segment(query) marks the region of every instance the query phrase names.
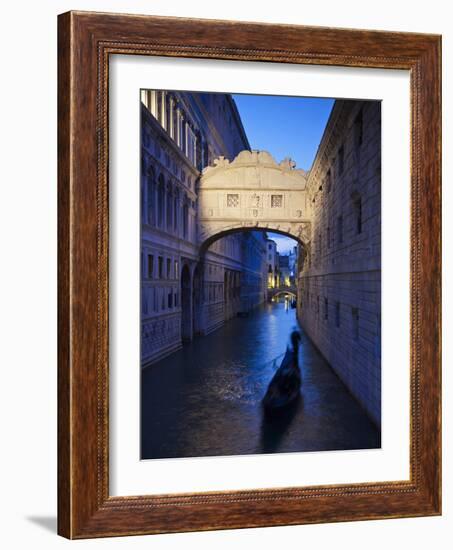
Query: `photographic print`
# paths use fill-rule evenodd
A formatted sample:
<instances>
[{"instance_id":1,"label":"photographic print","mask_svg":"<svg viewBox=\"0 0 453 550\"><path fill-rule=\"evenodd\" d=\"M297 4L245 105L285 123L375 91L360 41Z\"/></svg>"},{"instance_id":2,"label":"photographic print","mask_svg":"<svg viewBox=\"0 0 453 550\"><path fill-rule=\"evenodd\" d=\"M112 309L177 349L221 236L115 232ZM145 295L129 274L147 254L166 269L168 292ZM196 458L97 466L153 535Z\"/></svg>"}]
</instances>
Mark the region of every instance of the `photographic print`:
<instances>
[{"instance_id":1,"label":"photographic print","mask_svg":"<svg viewBox=\"0 0 453 550\"><path fill-rule=\"evenodd\" d=\"M141 459L153 459L381 448L381 102L367 100L256 95L141 89L141 267Z\"/></svg>"}]
</instances>

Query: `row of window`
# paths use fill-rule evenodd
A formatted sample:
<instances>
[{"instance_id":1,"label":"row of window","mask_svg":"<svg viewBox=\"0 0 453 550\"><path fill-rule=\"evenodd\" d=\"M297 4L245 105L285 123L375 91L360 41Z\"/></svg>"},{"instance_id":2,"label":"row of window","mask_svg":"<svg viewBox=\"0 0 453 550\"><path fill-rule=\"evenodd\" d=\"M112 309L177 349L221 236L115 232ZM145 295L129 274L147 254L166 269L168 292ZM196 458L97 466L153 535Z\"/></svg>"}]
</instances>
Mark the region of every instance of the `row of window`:
<instances>
[{"instance_id":1,"label":"row of window","mask_svg":"<svg viewBox=\"0 0 453 550\"><path fill-rule=\"evenodd\" d=\"M190 161L192 165L201 169L202 160L201 155L201 141L200 134L195 125L181 105L178 102L175 96L165 91L143 90L141 94L142 101L153 115Z\"/></svg>"},{"instance_id":2,"label":"row of window","mask_svg":"<svg viewBox=\"0 0 453 550\"><path fill-rule=\"evenodd\" d=\"M162 173L157 181L153 169L149 168L146 180L146 195L143 193L142 201L143 205L143 217L145 222L161 229L165 229L172 232L178 233L182 224L182 235L186 240L189 235L189 206L190 200L174 186L169 183L166 185Z\"/></svg>"},{"instance_id":3,"label":"row of window","mask_svg":"<svg viewBox=\"0 0 453 550\"><path fill-rule=\"evenodd\" d=\"M202 133L173 93L165 91L144 90L141 94L141 99L148 109L159 122L163 128L178 146L193 165L200 171L206 166L211 164L216 155L207 142Z\"/></svg>"},{"instance_id":4,"label":"row of window","mask_svg":"<svg viewBox=\"0 0 453 550\"><path fill-rule=\"evenodd\" d=\"M240 206L239 194L227 194L227 207L236 208ZM283 205L283 195L279 194L275 195L271 195L271 208L281 208ZM271 248L270 244L268 248ZM259 196L258 199L259 202Z\"/></svg>"},{"instance_id":5,"label":"row of window","mask_svg":"<svg viewBox=\"0 0 453 550\"><path fill-rule=\"evenodd\" d=\"M145 277L149 279L160 279L158 280L166 279L170 280L179 279L179 264L178 260L173 260L169 258L165 258L162 256L157 256L157 260L155 260L155 255L147 253L145 271Z\"/></svg>"},{"instance_id":6,"label":"row of window","mask_svg":"<svg viewBox=\"0 0 453 550\"><path fill-rule=\"evenodd\" d=\"M357 193L352 200L354 223L353 227L354 229L354 234L361 234L363 225L362 214L362 199ZM336 243L341 245L344 241L344 225L343 216L342 214L337 217L336 224ZM335 244L334 239L334 233L331 227L328 225L326 229L325 242L326 248L329 249ZM323 234L319 231L317 238L317 250L320 255L323 251Z\"/></svg>"},{"instance_id":7,"label":"row of window","mask_svg":"<svg viewBox=\"0 0 453 550\"><path fill-rule=\"evenodd\" d=\"M333 159L331 166L327 171L324 179L318 190L322 191L324 187L329 194L332 187L333 169L335 166L339 177L344 173L345 163L345 149L343 143L338 150L337 157ZM355 119L353 127L353 148L356 153L359 153L363 142L363 134L364 130L363 125L363 111L360 110ZM313 198L313 202L315 202L315 198Z\"/></svg>"},{"instance_id":8,"label":"row of window","mask_svg":"<svg viewBox=\"0 0 453 550\"><path fill-rule=\"evenodd\" d=\"M181 307L180 306L180 296L179 291L175 288L170 287L164 288L153 287L149 288L145 287L142 290L142 312L145 316L151 313L157 313ZM214 303L225 299L228 301L234 298L238 298L240 294L240 287L225 288L223 283L206 283L204 290L204 303Z\"/></svg>"},{"instance_id":9,"label":"row of window","mask_svg":"<svg viewBox=\"0 0 453 550\"><path fill-rule=\"evenodd\" d=\"M204 290L204 299L205 303L211 303L215 302L220 301L224 298L224 283L214 283L206 282Z\"/></svg>"},{"instance_id":10,"label":"row of window","mask_svg":"<svg viewBox=\"0 0 453 550\"><path fill-rule=\"evenodd\" d=\"M145 288L142 289L142 314L147 315L153 312L156 313L179 307L180 303L179 294L178 290L170 287L168 288Z\"/></svg>"},{"instance_id":11,"label":"row of window","mask_svg":"<svg viewBox=\"0 0 453 550\"><path fill-rule=\"evenodd\" d=\"M353 333L353 337L356 341L359 337L359 309L356 307L351 307L351 313ZM341 304L339 301L335 301L334 308L334 315L335 325L338 329L341 325L341 319L340 312ZM323 304L323 317L324 321L329 321L329 300L325 296ZM320 314L320 297L319 295L316 296L316 313L318 317ZM308 290L306 292L306 307L308 308L310 305L310 294ZM311 308L315 308L315 304L313 303Z\"/></svg>"}]
</instances>

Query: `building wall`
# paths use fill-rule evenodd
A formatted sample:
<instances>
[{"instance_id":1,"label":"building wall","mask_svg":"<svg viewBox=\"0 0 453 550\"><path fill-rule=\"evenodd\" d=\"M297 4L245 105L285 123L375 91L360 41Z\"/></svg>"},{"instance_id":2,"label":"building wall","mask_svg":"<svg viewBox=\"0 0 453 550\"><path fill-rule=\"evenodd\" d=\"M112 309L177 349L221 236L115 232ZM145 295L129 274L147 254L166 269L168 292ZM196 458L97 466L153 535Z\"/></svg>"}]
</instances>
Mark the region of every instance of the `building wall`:
<instances>
[{"instance_id":1,"label":"building wall","mask_svg":"<svg viewBox=\"0 0 453 550\"><path fill-rule=\"evenodd\" d=\"M299 294L298 317L304 329L340 377L378 425L381 417L381 358L380 354L381 338L381 212L381 161L380 102L362 102L336 101L308 179L309 196L313 206L312 237L310 248L305 252L303 269L299 276Z\"/></svg>"},{"instance_id":2,"label":"building wall","mask_svg":"<svg viewBox=\"0 0 453 550\"><path fill-rule=\"evenodd\" d=\"M280 286L290 286L291 282L290 261L289 255L282 254L278 254L279 278L280 282Z\"/></svg>"},{"instance_id":3,"label":"building wall","mask_svg":"<svg viewBox=\"0 0 453 550\"><path fill-rule=\"evenodd\" d=\"M290 276L291 284L294 284L297 278L297 268L299 253L299 245L295 245L289 254L289 264Z\"/></svg>"},{"instance_id":4,"label":"building wall","mask_svg":"<svg viewBox=\"0 0 453 550\"><path fill-rule=\"evenodd\" d=\"M274 240L268 239L267 242L267 253L268 275L268 288L273 288L278 286L278 259L277 246Z\"/></svg>"},{"instance_id":5,"label":"building wall","mask_svg":"<svg viewBox=\"0 0 453 550\"><path fill-rule=\"evenodd\" d=\"M240 313L248 312L267 300L267 268L268 266L266 257L267 251L267 238L265 232L254 231L245 233L243 237L242 242L242 263L244 267L240 284Z\"/></svg>"},{"instance_id":6,"label":"building wall","mask_svg":"<svg viewBox=\"0 0 453 550\"><path fill-rule=\"evenodd\" d=\"M141 93L142 106L141 191L142 202L141 249L141 362L144 367L177 350L185 340L190 340L194 334L205 334L219 327L244 307L240 294L241 283L247 279L252 299L248 302L252 308L257 304L261 286L260 278L253 275L257 264L262 261L261 236L238 234L225 237L213 243L201 259L197 242L197 183L202 169L220 155L230 159L249 146L237 109L231 97L225 94L198 94L165 92L146 90Z\"/></svg>"}]
</instances>

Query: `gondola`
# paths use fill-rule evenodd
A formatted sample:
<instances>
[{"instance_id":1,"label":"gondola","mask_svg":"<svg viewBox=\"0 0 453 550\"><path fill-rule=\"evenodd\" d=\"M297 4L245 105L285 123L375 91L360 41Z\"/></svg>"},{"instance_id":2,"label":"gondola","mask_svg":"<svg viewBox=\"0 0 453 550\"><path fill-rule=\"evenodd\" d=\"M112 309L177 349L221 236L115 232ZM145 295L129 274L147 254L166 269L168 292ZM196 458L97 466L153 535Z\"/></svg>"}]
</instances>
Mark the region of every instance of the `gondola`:
<instances>
[{"instance_id":1,"label":"gondola","mask_svg":"<svg viewBox=\"0 0 453 550\"><path fill-rule=\"evenodd\" d=\"M292 331L291 338L292 349L288 347L284 357L280 366L275 373L269 385L265 395L262 401L262 405L267 412L277 411L282 409L293 403L300 396L301 380L301 374L298 362L298 350L300 339L300 334L296 331Z\"/></svg>"}]
</instances>

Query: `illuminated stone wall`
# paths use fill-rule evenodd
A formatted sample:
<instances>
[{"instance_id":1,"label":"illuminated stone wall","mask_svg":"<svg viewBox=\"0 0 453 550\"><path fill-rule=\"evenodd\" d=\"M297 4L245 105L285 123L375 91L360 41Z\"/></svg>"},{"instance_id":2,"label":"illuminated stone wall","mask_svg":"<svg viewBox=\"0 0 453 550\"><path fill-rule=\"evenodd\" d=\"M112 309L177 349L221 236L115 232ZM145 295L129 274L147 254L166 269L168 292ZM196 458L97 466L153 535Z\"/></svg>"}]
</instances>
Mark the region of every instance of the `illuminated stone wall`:
<instances>
[{"instance_id":1,"label":"illuminated stone wall","mask_svg":"<svg viewBox=\"0 0 453 550\"><path fill-rule=\"evenodd\" d=\"M307 188L313 209L312 226L312 240L305 256L304 266L299 278L299 293L298 316L302 326L326 359L373 419L379 426L381 414L381 106L379 102L336 101L307 182Z\"/></svg>"},{"instance_id":2,"label":"illuminated stone wall","mask_svg":"<svg viewBox=\"0 0 453 550\"><path fill-rule=\"evenodd\" d=\"M229 95L150 91L141 93L142 138L141 157L141 210L141 364L146 366L175 351L196 334L205 334L219 327L245 307L239 285L247 280L251 299L248 307L255 307L260 301L262 282L256 273L255 264L261 265L264 254L260 247L263 235L239 234L224 237L216 242L200 257L197 226L198 208L198 183L201 170L219 156L233 158L241 151L249 147L235 104Z\"/></svg>"}]
</instances>

